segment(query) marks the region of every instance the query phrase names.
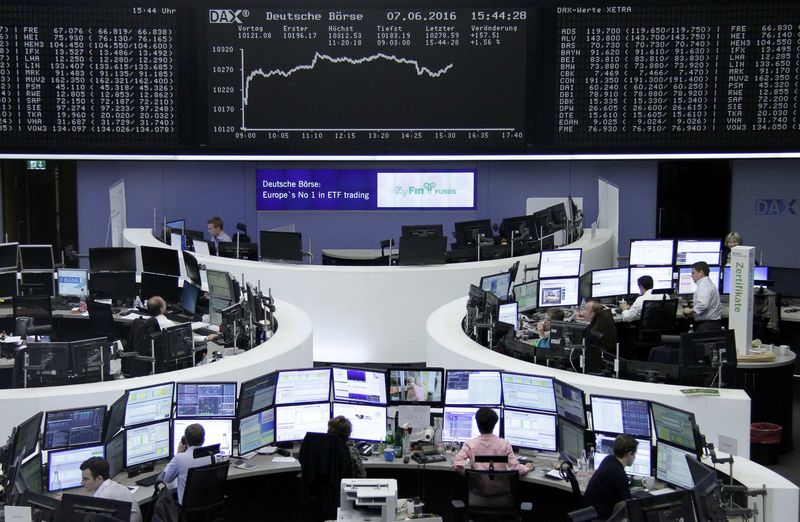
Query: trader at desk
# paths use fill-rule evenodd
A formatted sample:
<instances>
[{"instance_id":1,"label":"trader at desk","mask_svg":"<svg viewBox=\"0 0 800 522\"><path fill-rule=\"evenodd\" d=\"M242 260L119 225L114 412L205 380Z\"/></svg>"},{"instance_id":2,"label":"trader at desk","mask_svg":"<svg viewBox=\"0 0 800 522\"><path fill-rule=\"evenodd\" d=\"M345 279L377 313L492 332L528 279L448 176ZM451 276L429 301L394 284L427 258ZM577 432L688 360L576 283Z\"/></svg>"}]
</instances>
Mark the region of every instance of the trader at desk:
<instances>
[{"instance_id":1,"label":"trader at desk","mask_svg":"<svg viewBox=\"0 0 800 522\"><path fill-rule=\"evenodd\" d=\"M167 308L165 300L159 296L154 296L147 300L147 308L148 312L151 316L156 318L161 329L165 329L179 324L171 320L164 315ZM194 343L203 343L209 341L213 341L219 337L217 334L211 334L207 336L203 336L193 333Z\"/></svg>"},{"instance_id":2,"label":"trader at desk","mask_svg":"<svg viewBox=\"0 0 800 522\"><path fill-rule=\"evenodd\" d=\"M693 307L685 307L682 312L686 318L694 317L695 331L710 331L722 329L721 315L722 317L722 310L719 293L715 285L711 281L709 277L710 269L708 263L701 261L693 264L691 270L691 277L697 286L693 298Z\"/></svg>"},{"instance_id":3,"label":"trader at desk","mask_svg":"<svg viewBox=\"0 0 800 522\"><path fill-rule=\"evenodd\" d=\"M621 304L620 307L622 310L622 318L624 322L632 322L640 319L644 301L651 300L662 300L666 298L666 294L653 294L652 291L654 284L652 277L649 275L643 275L637 279L640 294L631 306L626 303Z\"/></svg>"},{"instance_id":4,"label":"trader at desk","mask_svg":"<svg viewBox=\"0 0 800 522\"><path fill-rule=\"evenodd\" d=\"M626 501L631 498L631 494L627 475L625 471L625 467L631 466L635 460L638 445L638 441L630 435L623 434L616 437L613 446L613 458L609 456L603 460L588 483L583 499L587 506L591 506L595 508L598 518L605 519L611 516L617 503Z\"/></svg>"},{"instance_id":5,"label":"trader at desk","mask_svg":"<svg viewBox=\"0 0 800 522\"><path fill-rule=\"evenodd\" d=\"M508 464L502 463L495 463L495 469L500 470L506 469L511 470L517 470L520 476L524 475L533 470L535 466L531 463L525 464L519 463L509 442L494 435L493 430L498 420L498 416L490 407L480 407L475 414L476 422L481 435L465 442L453 460L453 469L463 475L467 459L471 462L471 469L484 470L489 468L489 463L476 463L473 456L507 456Z\"/></svg>"},{"instance_id":6,"label":"trader at desk","mask_svg":"<svg viewBox=\"0 0 800 522\"><path fill-rule=\"evenodd\" d=\"M211 457L207 456L199 458L194 458L194 450L202 447L205 440L205 431L201 424L195 423L186 427L184 434L178 446L176 454L166 467L159 478L166 483L174 482L177 478L177 495L178 503L182 504L188 473L189 469L207 465L212 463Z\"/></svg>"},{"instance_id":7,"label":"trader at desk","mask_svg":"<svg viewBox=\"0 0 800 522\"><path fill-rule=\"evenodd\" d=\"M215 247L221 242L228 242L232 241L232 237L223 231L224 224L221 218L214 216L208 220L207 225L208 232L211 237L211 241L214 243Z\"/></svg>"},{"instance_id":8,"label":"trader at desk","mask_svg":"<svg viewBox=\"0 0 800 522\"><path fill-rule=\"evenodd\" d=\"M80 466L81 474L81 483L86 490L94 497L131 503L131 511L130 522L142 522L143 520L140 508L138 503L135 499L133 493L126 487L108 478L110 471L109 463L104 459L100 457L91 457L83 462Z\"/></svg>"}]
</instances>

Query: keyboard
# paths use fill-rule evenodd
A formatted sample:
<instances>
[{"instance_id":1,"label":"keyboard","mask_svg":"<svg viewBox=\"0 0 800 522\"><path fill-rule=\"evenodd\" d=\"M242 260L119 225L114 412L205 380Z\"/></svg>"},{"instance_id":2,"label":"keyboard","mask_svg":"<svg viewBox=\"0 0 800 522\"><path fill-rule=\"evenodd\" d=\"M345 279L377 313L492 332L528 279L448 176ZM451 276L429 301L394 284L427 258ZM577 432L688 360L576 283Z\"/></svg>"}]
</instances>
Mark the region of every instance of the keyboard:
<instances>
[{"instance_id":1,"label":"keyboard","mask_svg":"<svg viewBox=\"0 0 800 522\"><path fill-rule=\"evenodd\" d=\"M411 455L412 459L419 463L424 464L440 462L445 462L446 458L440 454L435 454L425 455L417 453Z\"/></svg>"},{"instance_id":2,"label":"keyboard","mask_svg":"<svg viewBox=\"0 0 800 522\"><path fill-rule=\"evenodd\" d=\"M644 489L639 489L631 492L632 497L636 499L639 499L649 497L653 495L648 491Z\"/></svg>"},{"instance_id":3,"label":"keyboard","mask_svg":"<svg viewBox=\"0 0 800 522\"><path fill-rule=\"evenodd\" d=\"M199 328L194 330L193 331L193 332L199 335L206 336L219 333L207 328Z\"/></svg>"},{"instance_id":4,"label":"keyboard","mask_svg":"<svg viewBox=\"0 0 800 522\"><path fill-rule=\"evenodd\" d=\"M158 481L159 473L158 473L148 476L136 481L137 485L146 487L153 486Z\"/></svg>"},{"instance_id":5,"label":"keyboard","mask_svg":"<svg viewBox=\"0 0 800 522\"><path fill-rule=\"evenodd\" d=\"M180 323L184 323L193 321L193 317L189 316L179 313L166 313L165 316L169 319L175 322Z\"/></svg>"}]
</instances>

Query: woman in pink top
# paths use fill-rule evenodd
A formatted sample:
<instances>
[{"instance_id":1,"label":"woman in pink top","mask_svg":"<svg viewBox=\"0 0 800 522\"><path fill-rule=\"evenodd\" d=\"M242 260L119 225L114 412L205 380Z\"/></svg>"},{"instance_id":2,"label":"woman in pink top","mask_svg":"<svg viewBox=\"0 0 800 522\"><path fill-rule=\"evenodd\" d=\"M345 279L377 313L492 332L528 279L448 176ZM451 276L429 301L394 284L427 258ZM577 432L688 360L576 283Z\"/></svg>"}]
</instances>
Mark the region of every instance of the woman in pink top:
<instances>
[{"instance_id":1,"label":"woman in pink top","mask_svg":"<svg viewBox=\"0 0 800 522\"><path fill-rule=\"evenodd\" d=\"M489 468L489 463L478 463L474 462L473 456L507 456L508 464L498 463L493 467L497 470L517 470L520 475L524 475L534 469L534 465L530 463L526 464L519 463L513 452L511 444L493 434L494 427L498 421L498 416L490 407L480 407L475 414L476 422L481 435L465 442L453 460L453 467L455 471L463 474L467 460L471 461L471 469L480 470L485 470Z\"/></svg>"}]
</instances>

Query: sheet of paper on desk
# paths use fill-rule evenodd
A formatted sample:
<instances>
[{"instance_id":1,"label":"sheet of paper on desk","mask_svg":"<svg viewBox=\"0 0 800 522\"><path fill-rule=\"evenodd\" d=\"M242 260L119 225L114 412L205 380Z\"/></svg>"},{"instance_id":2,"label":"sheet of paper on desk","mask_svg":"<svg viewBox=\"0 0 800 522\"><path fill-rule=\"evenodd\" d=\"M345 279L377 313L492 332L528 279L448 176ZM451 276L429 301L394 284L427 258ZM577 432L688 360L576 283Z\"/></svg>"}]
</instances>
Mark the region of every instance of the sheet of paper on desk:
<instances>
[{"instance_id":1,"label":"sheet of paper on desk","mask_svg":"<svg viewBox=\"0 0 800 522\"><path fill-rule=\"evenodd\" d=\"M275 456L274 456L272 460L272 462L283 463L293 463L298 461L293 457Z\"/></svg>"},{"instance_id":2,"label":"sheet of paper on desk","mask_svg":"<svg viewBox=\"0 0 800 522\"><path fill-rule=\"evenodd\" d=\"M19 344L22 340L21 336L11 336L7 335L3 340L4 343L15 343Z\"/></svg>"},{"instance_id":3,"label":"sheet of paper on desk","mask_svg":"<svg viewBox=\"0 0 800 522\"><path fill-rule=\"evenodd\" d=\"M5 506L4 508L5 522L32 522L32 507L14 506Z\"/></svg>"}]
</instances>

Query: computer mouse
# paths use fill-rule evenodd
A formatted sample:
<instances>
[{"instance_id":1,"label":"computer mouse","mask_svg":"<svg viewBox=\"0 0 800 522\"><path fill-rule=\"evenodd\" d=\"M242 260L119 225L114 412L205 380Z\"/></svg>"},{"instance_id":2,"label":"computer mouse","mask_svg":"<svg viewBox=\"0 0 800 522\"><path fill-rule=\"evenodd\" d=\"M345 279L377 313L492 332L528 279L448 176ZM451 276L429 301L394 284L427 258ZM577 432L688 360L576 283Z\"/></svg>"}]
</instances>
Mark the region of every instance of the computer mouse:
<instances>
[{"instance_id":1,"label":"computer mouse","mask_svg":"<svg viewBox=\"0 0 800 522\"><path fill-rule=\"evenodd\" d=\"M285 457L289 457L291 456L291 452L287 449L280 448L276 450L276 452L277 454L282 456Z\"/></svg>"},{"instance_id":2,"label":"computer mouse","mask_svg":"<svg viewBox=\"0 0 800 522\"><path fill-rule=\"evenodd\" d=\"M403 459L403 463L405 464L409 463L410 459L410 457L409 456L405 456Z\"/></svg>"}]
</instances>

